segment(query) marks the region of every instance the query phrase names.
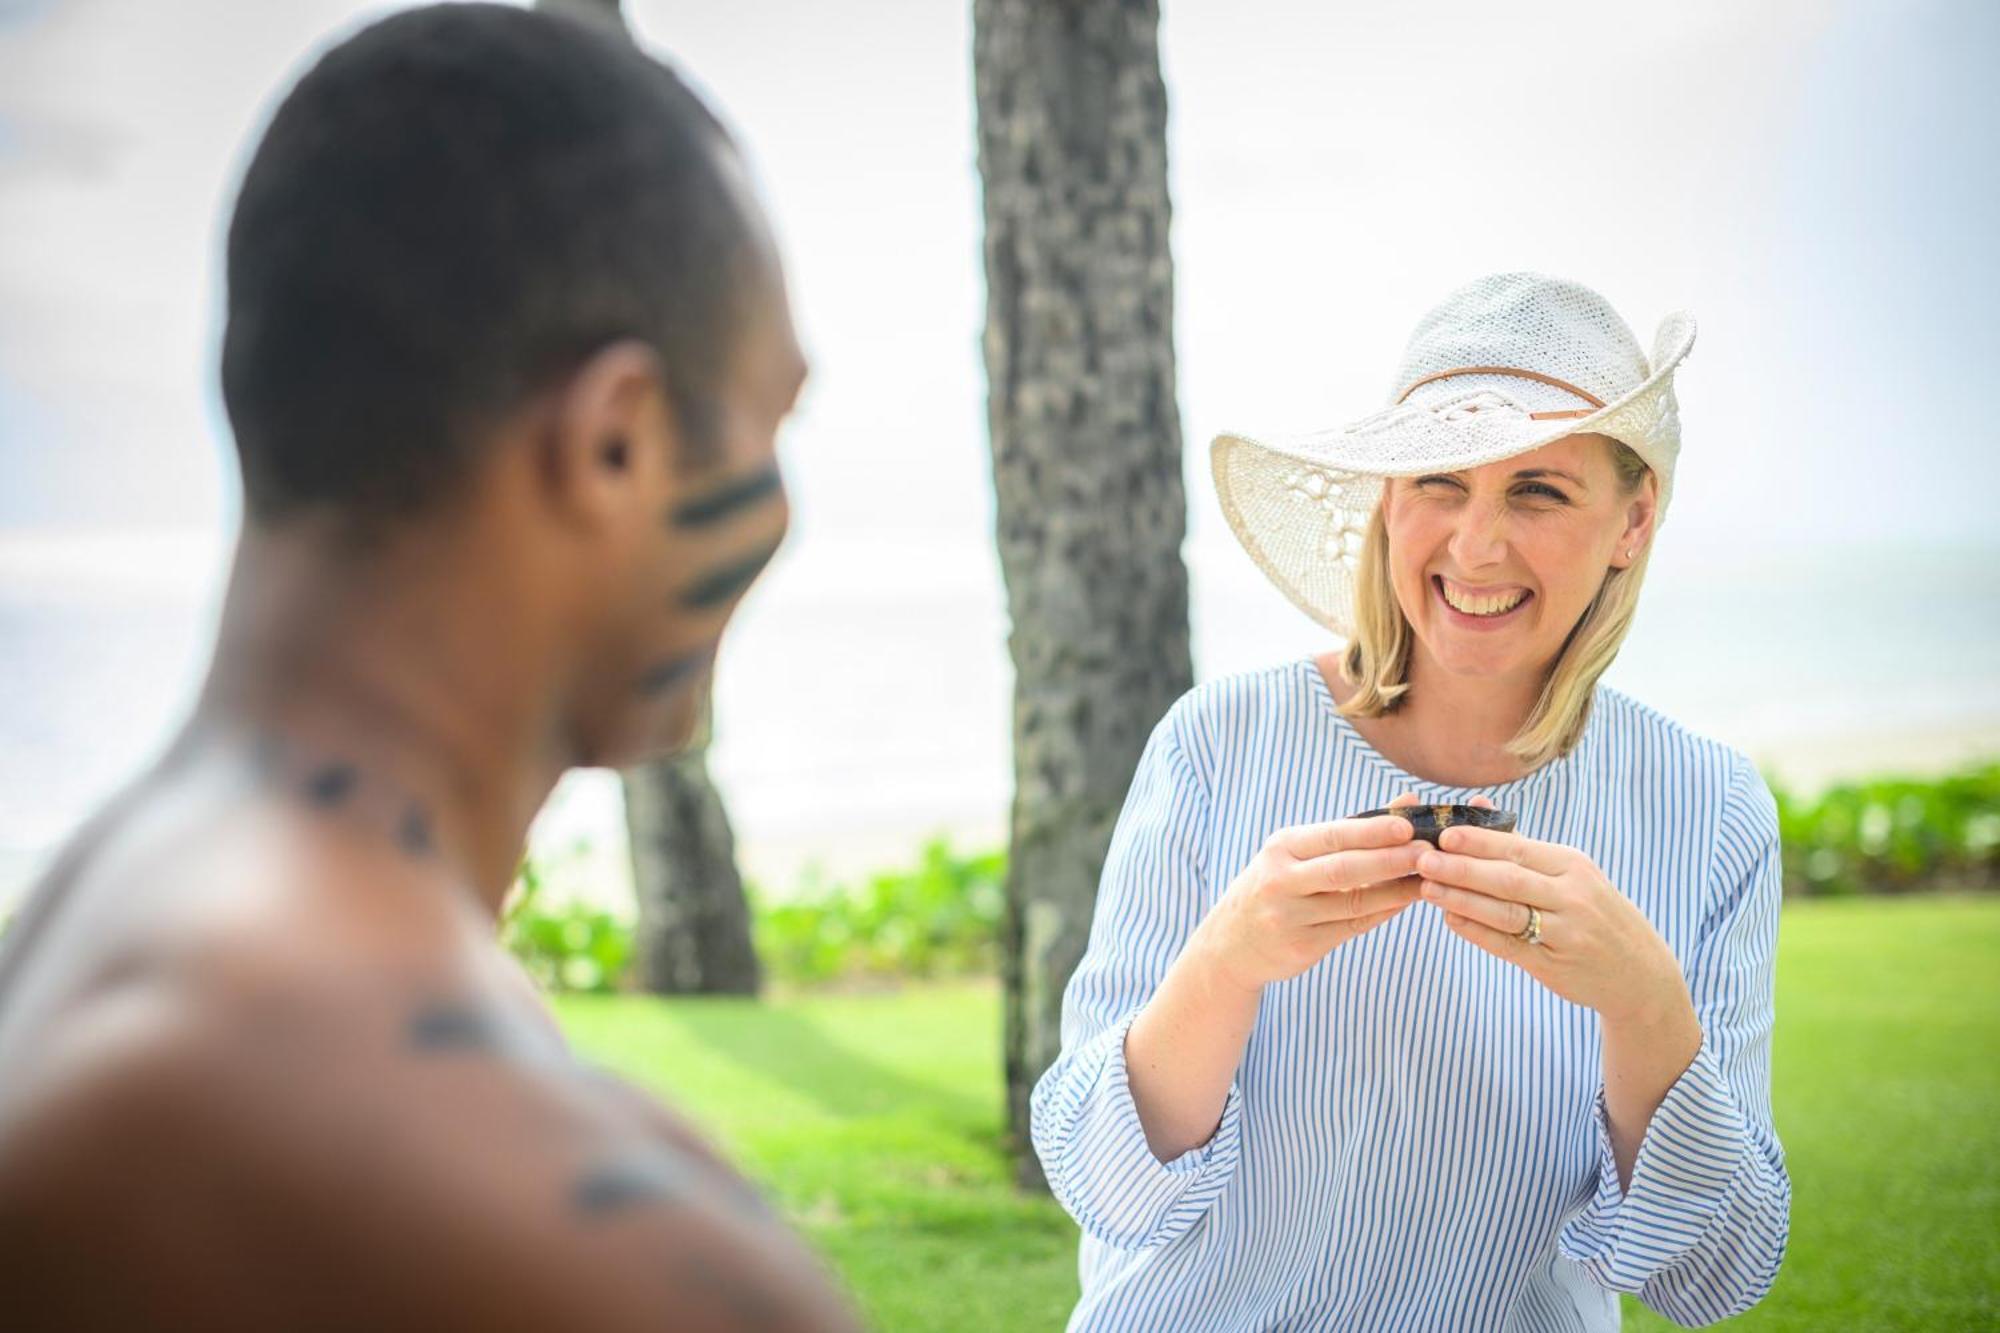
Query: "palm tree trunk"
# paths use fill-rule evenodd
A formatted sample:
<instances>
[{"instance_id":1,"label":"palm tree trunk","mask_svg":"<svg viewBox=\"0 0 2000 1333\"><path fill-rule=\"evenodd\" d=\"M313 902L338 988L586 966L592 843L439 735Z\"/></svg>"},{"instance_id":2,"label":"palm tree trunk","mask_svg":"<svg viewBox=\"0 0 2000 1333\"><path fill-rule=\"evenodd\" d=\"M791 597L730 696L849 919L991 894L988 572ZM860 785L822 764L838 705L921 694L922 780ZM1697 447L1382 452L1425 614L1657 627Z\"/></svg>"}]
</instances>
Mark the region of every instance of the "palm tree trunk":
<instances>
[{"instance_id":1,"label":"palm tree trunk","mask_svg":"<svg viewBox=\"0 0 2000 1333\"><path fill-rule=\"evenodd\" d=\"M1028 1094L1060 1047L1060 995L1086 944L1098 877L1124 795L1151 727L1192 681L1186 571L1180 553L1186 518L1173 344L1165 92L1158 59L1156 0L974 0L974 60L988 299L984 344L997 509L996 532L1012 622L1015 784L1004 940L1008 1119L1023 1183L1041 1183L1040 1167L1026 1145Z\"/></svg>"},{"instance_id":2,"label":"palm tree trunk","mask_svg":"<svg viewBox=\"0 0 2000 1333\"><path fill-rule=\"evenodd\" d=\"M696 741L682 753L644 765L625 774L625 802L639 912L635 943L636 980L643 990L657 994L757 994L762 976L753 945L749 910L735 860L733 831L705 764L709 727L706 714Z\"/></svg>"}]
</instances>

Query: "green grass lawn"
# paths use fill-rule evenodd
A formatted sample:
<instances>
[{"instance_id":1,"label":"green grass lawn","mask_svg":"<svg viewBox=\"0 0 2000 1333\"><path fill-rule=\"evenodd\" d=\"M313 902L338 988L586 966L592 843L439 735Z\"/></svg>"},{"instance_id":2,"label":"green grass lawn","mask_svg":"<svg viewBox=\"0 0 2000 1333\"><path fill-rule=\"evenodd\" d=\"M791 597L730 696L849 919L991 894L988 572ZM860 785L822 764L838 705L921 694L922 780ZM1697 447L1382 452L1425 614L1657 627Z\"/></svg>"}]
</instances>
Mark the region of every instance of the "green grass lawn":
<instances>
[{"instance_id":1,"label":"green grass lawn","mask_svg":"<svg viewBox=\"0 0 2000 1333\"><path fill-rule=\"evenodd\" d=\"M697 1117L770 1190L840 1272L876 1325L886 1330L1059 1329L1075 1296L1074 1227L1054 1202L1016 1193L1000 1149L999 1006L992 987L919 988L891 995L806 997L767 1003L563 998L559 1016L583 1052L638 1079ZM1794 902L1781 927L1775 1077L1777 1122L1795 1187L1789 1252L1773 1293L1734 1326L1791 1329L1967 1329L2000 1327L2000 898L1896 898ZM1627 1297L1628 1329L1674 1327Z\"/></svg>"}]
</instances>

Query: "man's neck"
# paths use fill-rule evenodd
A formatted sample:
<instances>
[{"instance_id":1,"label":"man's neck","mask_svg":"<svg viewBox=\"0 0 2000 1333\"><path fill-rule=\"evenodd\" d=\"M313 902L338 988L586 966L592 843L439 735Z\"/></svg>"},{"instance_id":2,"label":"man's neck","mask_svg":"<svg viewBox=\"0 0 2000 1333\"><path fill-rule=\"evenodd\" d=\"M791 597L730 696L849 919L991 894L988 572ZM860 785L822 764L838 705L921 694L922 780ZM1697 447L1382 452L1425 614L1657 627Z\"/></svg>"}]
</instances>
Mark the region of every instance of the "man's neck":
<instances>
[{"instance_id":1,"label":"man's neck","mask_svg":"<svg viewBox=\"0 0 2000 1333\"><path fill-rule=\"evenodd\" d=\"M404 549L360 553L305 525L289 525L279 534L247 527L238 547L214 661L196 714L196 730L246 733L308 797L348 789L395 794L383 832L424 848L464 874L496 917L515 874L530 822L570 760L538 642L546 642L490 561L475 560L444 536L398 538Z\"/></svg>"}]
</instances>

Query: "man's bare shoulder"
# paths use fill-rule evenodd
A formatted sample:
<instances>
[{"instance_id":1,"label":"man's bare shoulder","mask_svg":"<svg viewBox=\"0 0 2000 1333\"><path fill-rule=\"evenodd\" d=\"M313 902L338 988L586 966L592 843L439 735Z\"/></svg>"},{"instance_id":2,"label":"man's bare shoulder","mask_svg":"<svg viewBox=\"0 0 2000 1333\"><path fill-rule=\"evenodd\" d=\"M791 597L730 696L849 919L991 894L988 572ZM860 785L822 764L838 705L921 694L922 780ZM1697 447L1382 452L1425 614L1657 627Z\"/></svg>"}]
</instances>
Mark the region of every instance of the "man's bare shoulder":
<instances>
[{"instance_id":1,"label":"man's bare shoulder","mask_svg":"<svg viewBox=\"0 0 2000 1333\"><path fill-rule=\"evenodd\" d=\"M171 930L82 988L41 1031L0 1106L0 1253L32 1279L18 1293L67 1326L126 1326L177 1308L207 1326L328 1322L375 1327L606 1327L841 1327L846 1316L815 1262L669 1111L576 1062L508 958L455 908L428 901L451 890L391 858L318 849L302 864L265 848L264 865L286 881L284 894L192 892Z\"/></svg>"},{"instance_id":2,"label":"man's bare shoulder","mask_svg":"<svg viewBox=\"0 0 2000 1333\"><path fill-rule=\"evenodd\" d=\"M413 854L391 840L288 803L280 794L223 795L200 777L154 779L79 834L23 906L10 927L0 1018L17 1023L23 1010L38 1011L41 997L92 989L108 976L143 972L195 986L270 978L294 983L320 972L339 977L361 958L426 967L461 953L468 942L491 937L491 921L479 919L470 892L453 881L439 858Z\"/></svg>"}]
</instances>

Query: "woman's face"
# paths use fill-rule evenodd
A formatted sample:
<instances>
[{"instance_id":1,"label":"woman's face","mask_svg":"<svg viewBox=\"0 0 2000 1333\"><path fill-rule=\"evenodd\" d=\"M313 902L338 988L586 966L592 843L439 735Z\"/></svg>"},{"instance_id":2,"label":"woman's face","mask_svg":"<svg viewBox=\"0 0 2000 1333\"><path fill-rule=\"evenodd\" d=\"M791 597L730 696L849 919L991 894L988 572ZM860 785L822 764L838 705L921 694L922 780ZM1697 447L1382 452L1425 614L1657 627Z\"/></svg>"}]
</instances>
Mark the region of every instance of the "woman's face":
<instances>
[{"instance_id":1,"label":"woman's face","mask_svg":"<svg viewBox=\"0 0 2000 1333\"><path fill-rule=\"evenodd\" d=\"M1633 495L1621 496L1607 436L1571 435L1530 452L1468 470L1388 479L1382 504L1393 589L1422 649L1442 668L1457 675L1514 676L1545 671L1599 589L1608 569L1630 564L1626 551L1637 551L1649 537L1656 503L1656 480L1649 472Z\"/></svg>"}]
</instances>

